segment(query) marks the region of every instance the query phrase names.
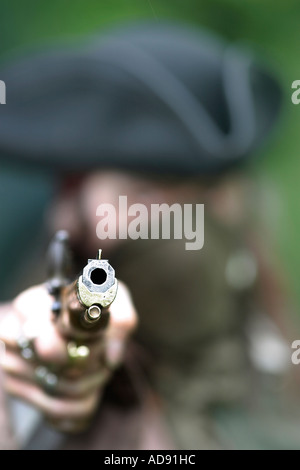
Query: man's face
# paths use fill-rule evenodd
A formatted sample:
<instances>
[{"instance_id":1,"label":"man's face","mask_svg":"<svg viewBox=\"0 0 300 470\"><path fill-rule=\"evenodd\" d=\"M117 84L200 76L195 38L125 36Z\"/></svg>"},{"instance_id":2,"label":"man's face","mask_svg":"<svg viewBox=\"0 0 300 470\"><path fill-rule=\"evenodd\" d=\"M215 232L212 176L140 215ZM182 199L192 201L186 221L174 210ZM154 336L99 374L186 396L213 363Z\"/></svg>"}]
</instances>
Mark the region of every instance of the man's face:
<instances>
[{"instance_id":1,"label":"man's face","mask_svg":"<svg viewBox=\"0 0 300 470\"><path fill-rule=\"evenodd\" d=\"M129 224L130 218L126 214L119 211L119 196L127 196L128 206L137 203L144 204L148 209L152 203L160 203L164 202L168 199L170 190L162 184L139 176L113 171L105 171L103 172L96 172L86 176L81 185L68 193L61 196L55 201L49 213L49 222L51 231L55 231L59 229L64 229L69 231L71 238L76 245L84 243L89 251L93 250L97 251L99 244L99 240L96 234L96 227L99 220L96 214L99 204L110 204L115 207L116 215L115 221L117 230L118 231L119 224ZM101 241L101 245L106 252L111 252L125 240L107 238Z\"/></svg>"},{"instance_id":2,"label":"man's face","mask_svg":"<svg viewBox=\"0 0 300 470\"><path fill-rule=\"evenodd\" d=\"M201 184L185 180L175 183L166 182L161 179L151 179L139 175L116 171L97 171L86 176L81 184L59 197L53 205L49 213L50 228L51 232L62 229L68 230L74 245L82 252L97 251L99 244L96 229L99 219L96 212L100 204L111 204L115 209L115 220L110 221L111 214L107 214L106 222L116 224L116 233L120 226L128 225L132 219L128 214L119 210L119 196L126 196L128 207L136 203L145 205L149 215L151 211L151 204L165 204L205 203L205 209L226 224L234 224L239 222L243 216L245 181L240 178L221 181L216 185L208 188ZM121 244L125 241L121 239L109 237L101 241L101 246L109 255Z\"/></svg>"}]
</instances>

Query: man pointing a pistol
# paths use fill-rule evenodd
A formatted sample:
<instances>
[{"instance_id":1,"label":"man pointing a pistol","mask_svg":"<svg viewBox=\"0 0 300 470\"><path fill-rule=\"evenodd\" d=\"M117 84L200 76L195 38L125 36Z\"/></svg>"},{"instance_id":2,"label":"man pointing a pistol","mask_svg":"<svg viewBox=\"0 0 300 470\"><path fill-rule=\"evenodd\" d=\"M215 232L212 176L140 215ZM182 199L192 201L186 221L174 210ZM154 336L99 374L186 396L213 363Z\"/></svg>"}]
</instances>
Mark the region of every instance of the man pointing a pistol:
<instances>
[{"instance_id":1,"label":"man pointing a pistol","mask_svg":"<svg viewBox=\"0 0 300 470\"><path fill-rule=\"evenodd\" d=\"M239 411L238 430L249 423L243 414L255 409L259 424L262 414L260 402L251 403L258 395L253 392L260 384L245 335L247 319L260 302L268 309L268 299L261 299L261 278L279 294L275 278L269 276L265 261L249 223L253 188L240 169L260 145L272 127L280 107L280 92L277 82L250 54L207 34L171 24L148 23L117 30L100 38L92 38L81 45L35 54L5 67L1 75L10 89L7 106L1 108L0 149L2 157L47 169L59 180L58 192L47 213L47 225L53 235L57 230L55 249L72 250L75 264L70 275L66 273L62 255L58 260L59 286L49 290L49 282L26 290L1 309L0 339L7 345L2 365L5 375L4 386L9 395L26 402L42 412L47 422L35 424L21 445L33 448L98 448L111 449L222 448L238 446L236 436L223 432L227 410ZM129 205L142 204L149 210L152 204L205 204L205 242L202 250L186 251L183 239L131 239L111 237L101 240L96 236L97 208L102 202L116 207L115 224L128 214L117 213L120 195L127 196ZM100 249L118 278L118 288L106 306L97 297L106 281L108 271L97 281L90 264ZM90 303L80 293L80 281L85 277L99 291ZM81 434L69 438L57 431ZM14 76L23 77L22 83L13 81ZM107 315L107 326L98 327Z\"/></svg>"},{"instance_id":2,"label":"man pointing a pistol","mask_svg":"<svg viewBox=\"0 0 300 470\"><path fill-rule=\"evenodd\" d=\"M109 326L105 329L100 323L104 316L99 315L100 307L93 305L87 308L91 319L82 320L82 325L72 324L72 317L84 316L85 311L82 303L70 298L73 292L61 295L66 297L58 312L56 302L45 285L33 287L18 296L12 304L2 307L3 313L1 324L1 338L5 343L7 348L3 361L3 367L6 372L5 388L11 394L27 401L42 411L59 430L74 432L84 428L90 420L101 398L101 390L110 377L113 371L121 363L123 347L128 335L136 325L136 314L128 292L123 284L119 283L117 296L109 309Z\"/></svg>"}]
</instances>

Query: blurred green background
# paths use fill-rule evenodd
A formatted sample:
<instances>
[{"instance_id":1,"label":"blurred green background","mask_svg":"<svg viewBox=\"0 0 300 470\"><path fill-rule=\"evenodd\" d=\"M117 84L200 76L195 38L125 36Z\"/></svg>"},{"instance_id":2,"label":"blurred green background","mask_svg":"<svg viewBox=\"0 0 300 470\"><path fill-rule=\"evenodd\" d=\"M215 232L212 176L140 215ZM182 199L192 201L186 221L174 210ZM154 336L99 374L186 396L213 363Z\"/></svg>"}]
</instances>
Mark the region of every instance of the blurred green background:
<instances>
[{"instance_id":1,"label":"blurred green background","mask_svg":"<svg viewBox=\"0 0 300 470\"><path fill-rule=\"evenodd\" d=\"M291 84L293 80L300 79L300 68L298 62L300 15L300 2L296 0L53 0L41 2L40 0L0 0L0 55L7 56L23 47L39 45L55 40L71 38L75 35L98 31L101 28L140 18L166 18L180 20L207 27L234 41L238 40L251 45L268 59L280 76L285 94L284 115L281 126L270 145L264 150L265 158L255 163L252 171L273 184L278 194L279 223L277 223L275 237L280 256L290 276L292 288L300 300L298 281L300 274L300 251L298 247L298 235L300 231L299 190L300 161L298 155L300 148L300 141L298 137L300 126L300 108L291 104Z\"/></svg>"}]
</instances>

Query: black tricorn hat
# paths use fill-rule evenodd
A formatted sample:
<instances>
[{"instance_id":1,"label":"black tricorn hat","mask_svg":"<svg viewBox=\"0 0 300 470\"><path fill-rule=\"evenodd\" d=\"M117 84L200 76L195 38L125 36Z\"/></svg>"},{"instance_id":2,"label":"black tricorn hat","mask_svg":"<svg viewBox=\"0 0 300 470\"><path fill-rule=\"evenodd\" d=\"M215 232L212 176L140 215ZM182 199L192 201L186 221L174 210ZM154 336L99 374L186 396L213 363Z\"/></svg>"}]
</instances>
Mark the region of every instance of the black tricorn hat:
<instances>
[{"instance_id":1,"label":"black tricorn hat","mask_svg":"<svg viewBox=\"0 0 300 470\"><path fill-rule=\"evenodd\" d=\"M0 78L5 81L7 89L7 104L0 106L0 158L12 159L51 168L57 172L82 171L106 167L176 174L210 174L219 173L250 157L267 135L275 122L280 108L281 92L277 81L249 52L230 45L208 33L180 25L163 22L146 22L117 29L107 34L92 37L80 44L58 47L26 56L0 68Z\"/></svg>"}]
</instances>

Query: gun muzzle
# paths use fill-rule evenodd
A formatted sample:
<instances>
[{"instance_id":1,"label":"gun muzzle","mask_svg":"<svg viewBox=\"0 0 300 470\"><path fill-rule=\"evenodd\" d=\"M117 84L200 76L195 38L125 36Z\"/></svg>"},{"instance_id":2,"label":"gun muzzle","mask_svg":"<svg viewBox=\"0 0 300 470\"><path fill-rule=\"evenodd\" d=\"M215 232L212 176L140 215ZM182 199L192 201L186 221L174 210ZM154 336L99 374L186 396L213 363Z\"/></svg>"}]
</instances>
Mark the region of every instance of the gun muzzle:
<instances>
[{"instance_id":1,"label":"gun muzzle","mask_svg":"<svg viewBox=\"0 0 300 470\"><path fill-rule=\"evenodd\" d=\"M116 297L117 289L117 281L114 270L107 260L101 260L101 250L99 250L98 257L97 259L89 259L87 264L83 270L82 274L79 278L77 284L77 294L79 302L86 308L82 321L87 327L93 325L100 320L103 313Z\"/></svg>"},{"instance_id":2,"label":"gun muzzle","mask_svg":"<svg viewBox=\"0 0 300 470\"><path fill-rule=\"evenodd\" d=\"M81 329L93 329L97 330L103 328L107 325L109 316L108 312L108 308L115 298L117 291L117 281L114 270L107 260L101 259L102 250L99 250L97 259L89 259L87 264L84 268L81 276L74 282L70 283L70 278L71 254L69 246L69 238L67 232L63 231L58 231L50 245L48 256L49 272L50 278L47 283L49 291L55 298L52 309L57 318L67 313L72 325ZM60 325L66 322L59 321Z\"/></svg>"}]
</instances>

